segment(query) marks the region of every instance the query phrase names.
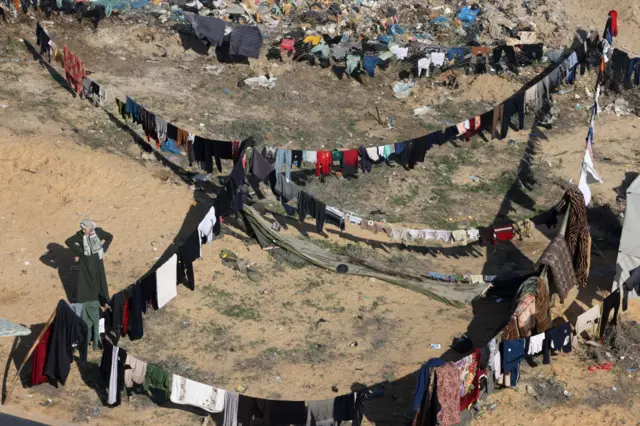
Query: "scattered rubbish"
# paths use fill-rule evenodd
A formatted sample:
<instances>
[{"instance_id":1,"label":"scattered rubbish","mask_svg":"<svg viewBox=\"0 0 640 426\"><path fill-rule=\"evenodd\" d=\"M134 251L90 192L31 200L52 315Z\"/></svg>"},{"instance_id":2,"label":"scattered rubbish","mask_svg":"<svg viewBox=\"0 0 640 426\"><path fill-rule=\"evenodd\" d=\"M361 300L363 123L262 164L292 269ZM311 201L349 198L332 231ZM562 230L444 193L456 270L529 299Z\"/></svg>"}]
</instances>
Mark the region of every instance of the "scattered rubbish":
<instances>
[{"instance_id":1,"label":"scattered rubbish","mask_svg":"<svg viewBox=\"0 0 640 426\"><path fill-rule=\"evenodd\" d=\"M635 373L637 370L637 368L627 368L627 371L630 373Z\"/></svg>"},{"instance_id":2,"label":"scattered rubbish","mask_svg":"<svg viewBox=\"0 0 640 426\"><path fill-rule=\"evenodd\" d=\"M513 139L509 139L508 144L512 145L516 145L520 143L521 142Z\"/></svg>"},{"instance_id":3,"label":"scattered rubbish","mask_svg":"<svg viewBox=\"0 0 640 426\"><path fill-rule=\"evenodd\" d=\"M430 346L431 349L441 349L441 344L439 344L431 343Z\"/></svg>"},{"instance_id":4,"label":"scattered rubbish","mask_svg":"<svg viewBox=\"0 0 640 426\"><path fill-rule=\"evenodd\" d=\"M449 18L445 16L440 16L430 21L433 23L436 24L443 24L448 22L449 20Z\"/></svg>"},{"instance_id":5,"label":"scattered rubbish","mask_svg":"<svg viewBox=\"0 0 640 426\"><path fill-rule=\"evenodd\" d=\"M26 261L24 263L25 266L29 266L30 264L30 262Z\"/></svg>"},{"instance_id":6,"label":"scattered rubbish","mask_svg":"<svg viewBox=\"0 0 640 426\"><path fill-rule=\"evenodd\" d=\"M94 407L93 412L93 417L99 417L100 415L100 411L98 407Z\"/></svg>"},{"instance_id":7,"label":"scattered rubbish","mask_svg":"<svg viewBox=\"0 0 640 426\"><path fill-rule=\"evenodd\" d=\"M395 127L395 116L392 116L390 121L389 124L389 129L394 129Z\"/></svg>"},{"instance_id":8,"label":"scattered rubbish","mask_svg":"<svg viewBox=\"0 0 640 426\"><path fill-rule=\"evenodd\" d=\"M615 392L618 390L615 386L612 386L611 390Z\"/></svg>"},{"instance_id":9,"label":"scattered rubbish","mask_svg":"<svg viewBox=\"0 0 640 426\"><path fill-rule=\"evenodd\" d=\"M338 385L332 385L331 390L336 393L339 391Z\"/></svg>"},{"instance_id":10,"label":"scattered rubbish","mask_svg":"<svg viewBox=\"0 0 640 426\"><path fill-rule=\"evenodd\" d=\"M597 365L588 367L588 371L593 372L597 371L598 370L607 371L611 371L612 366L611 362L605 362L605 363L601 365Z\"/></svg>"},{"instance_id":11,"label":"scattered rubbish","mask_svg":"<svg viewBox=\"0 0 640 426\"><path fill-rule=\"evenodd\" d=\"M402 99L406 98L410 95L412 90L415 85L415 82L396 82L393 87L394 96L398 99Z\"/></svg>"},{"instance_id":12,"label":"scattered rubbish","mask_svg":"<svg viewBox=\"0 0 640 426\"><path fill-rule=\"evenodd\" d=\"M482 178L480 176L476 176L472 175L473 176L468 176L469 179L475 183L476 182L480 181Z\"/></svg>"},{"instance_id":13,"label":"scattered rubbish","mask_svg":"<svg viewBox=\"0 0 640 426\"><path fill-rule=\"evenodd\" d=\"M424 107L417 108L413 110L413 114L416 116L420 116L424 115L429 112L432 111L432 108L428 106L424 106Z\"/></svg>"},{"instance_id":14,"label":"scattered rubbish","mask_svg":"<svg viewBox=\"0 0 640 426\"><path fill-rule=\"evenodd\" d=\"M247 386L243 385L238 385L237 387L236 385L235 391L239 393L245 393L248 388Z\"/></svg>"},{"instance_id":15,"label":"scattered rubbish","mask_svg":"<svg viewBox=\"0 0 640 426\"><path fill-rule=\"evenodd\" d=\"M317 325L322 323L326 323L329 322L325 319L324 318L320 318L316 323Z\"/></svg>"},{"instance_id":16,"label":"scattered rubbish","mask_svg":"<svg viewBox=\"0 0 640 426\"><path fill-rule=\"evenodd\" d=\"M563 390L563 395L568 398L572 396L572 394L566 390Z\"/></svg>"},{"instance_id":17,"label":"scattered rubbish","mask_svg":"<svg viewBox=\"0 0 640 426\"><path fill-rule=\"evenodd\" d=\"M605 161L610 161L613 160L609 157L603 157L602 160Z\"/></svg>"},{"instance_id":18,"label":"scattered rubbish","mask_svg":"<svg viewBox=\"0 0 640 426\"><path fill-rule=\"evenodd\" d=\"M583 106L580 104L576 104L575 109L577 110L582 109Z\"/></svg>"},{"instance_id":19,"label":"scattered rubbish","mask_svg":"<svg viewBox=\"0 0 640 426\"><path fill-rule=\"evenodd\" d=\"M494 402L489 405L487 409L490 411L494 411L498 406L499 404L496 402Z\"/></svg>"},{"instance_id":20,"label":"scattered rubbish","mask_svg":"<svg viewBox=\"0 0 640 426\"><path fill-rule=\"evenodd\" d=\"M463 24L469 25L474 23L481 9L478 8L474 10L470 7L466 6L460 9L456 15L457 19L463 22Z\"/></svg>"},{"instance_id":21,"label":"scattered rubbish","mask_svg":"<svg viewBox=\"0 0 640 426\"><path fill-rule=\"evenodd\" d=\"M46 401L40 403L40 405L47 407L52 405L53 404L53 400L48 398Z\"/></svg>"},{"instance_id":22,"label":"scattered rubbish","mask_svg":"<svg viewBox=\"0 0 640 426\"><path fill-rule=\"evenodd\" d=\"M353 347L358 347L358 342L356 341L354 341L348 346Z\"/></svg>"},{"instance_id":23,"label":"scattered rubbish","mask_svg":"<svg viewBox=\"0 0 640 426\"><path fill-rule=\"evenodd\" d=\"M615 102L613 107L614 111L617 116L623 116L628 115L632 112L631 111L629 107L629 102L622 98L618 98Z\"/></svg>"},{"instance_id":24,"label":"scattered rubbish","mask_svg":"<svg viewBox=\"0 0 640 426\"><path fill-rule=\"evenodd\" d=\"M575 88L570 88L568 89L564 89L557 92L561 95L562 95L574 92L575 90Z\"/></svg>"},{"instance_id":25,"label":"scattered rubbish","mask_svg":"<svg viewBox=\"0 0 640 426\"><path fill-rule=\"evenodd\" d=\"M262 76L248 78L244 80L244 84L252 88L259 87L270 89L274 88L277 78L272 76L268 77L264 75L260 75Z\"/></svg>"},{"instance_id":26,"label":"scattered rubbish","mask_svg":"<svg viewBox=\"0 0 640 426\"><path fill-rule=\"evenodd\" d=\"M226 89L223 89L223 93L227 95L230 95L231 93L228 89L224 88Z\"/></svg>"},{"instance_id":27,"label":"scattered rubbish","mask_svg":"<svg viewBox=\"0 0 640 426\"><path fill-rule=\"evenodd\" d=\"M276 376L275 378L278 383L282 383L282 380L280 376Z\"/></svg>"},{"instance_id":28,"label":"scattered rubbish","mask_svg":"<svg viewBox=\"0 0 640 426\"><path fill-rule=\"evenodd\" d=\"M7 104L0 104L0 108L6 108L10 105Z\"/></svg>"}]
</instances>

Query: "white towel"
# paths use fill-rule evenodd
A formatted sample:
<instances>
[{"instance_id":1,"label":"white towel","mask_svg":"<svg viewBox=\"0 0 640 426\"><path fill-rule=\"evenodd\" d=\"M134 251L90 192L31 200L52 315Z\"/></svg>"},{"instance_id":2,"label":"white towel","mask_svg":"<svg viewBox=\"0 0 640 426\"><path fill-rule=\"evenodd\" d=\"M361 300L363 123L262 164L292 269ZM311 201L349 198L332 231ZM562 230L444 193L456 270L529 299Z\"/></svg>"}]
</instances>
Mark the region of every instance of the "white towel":
<instances>
[{"instance_id":1,"label":"white towel","mask_svg":"<svg viewBox=\"0 0 640 426\"><path fill-rule=\"evenodd\" d=\"M216 219L215 208L211 207L207 214L198 226L199 234L200 238L205 237L208 244L212 241L214 236L213 233L213 228L216 223Z\"/></svg>"},{"instance_id":2,"label":"white towel","mask_svg":"<svg viewBox=\"0 0 640 426\"><path fill-rule=\"evenodd\" d=\"M377 147L369 147L371 148L366 148L366 151L368 156L371 160L375 162L379 160L378 149Z\"/></svg>"},{"instance_id":3,"label":"white towel","mask_svg":"<svg viewBox=\"0 0 640 426\"><path fill-rule=\"evenodd\" d=\"M303 151L303 160L304 162L313 163L317 163L317 151Z\"/></svg>"},{"instance_id":4,"label":"white towel","mask_svg":"<svg viewBox=\"0 0 640 426\"><path fill-rule=\"evenodd\" d=\"M475 241L479 240L479 230L477 229L468 229L467 232L467 236L468 234L469 241Z\"/></svg>"},{"instance_id":5,"label":"white towel","mask_svg":"<svg viewBox=\"0 0 640 426\"><path fill-rule=\"evenodd\" d=\"M157 296L158 308L162 308L165 305L177 295L177 256L175 253L168 261L156 270L156 276Z\"/></svg>"},{"instance_id":6,"label":"white towel","mask_svg":"<svg viewBox=\"0 0 640 426\"><path fill-rule=\"evenodd\" d=\"M225 390L215 388L211 386L199 383L175 374L172 377L172 385L170 397L171 402L182 405L189 405L200 408L212 413L219 413L223 411L225 398Z\"/></svg>"},{"instance_id":7,"label":"white towel","mask_svg":"<svg viewBox=\"0 0 640 426\"><path fill-rule=\"evenodd\" d=\"M533 355L537 354L541 352L543 348L543 343L545 339L545 334L544 332L534 336L529 337L529 346L528 355Z\"/></svg>"},{"instance_id":8,"label":"white towel","mask_svg":"<svg viewBox=\"0 0 640 426\"><path fill-rule=\"evenodd\" d=\"M108 394L108 404L115 404L117 400L117 394L118 386L117 388L118 376L118 357L119 347L113 345L112 350L112 360L111 365L109 385Z\"/></svg>"}]
</instances>

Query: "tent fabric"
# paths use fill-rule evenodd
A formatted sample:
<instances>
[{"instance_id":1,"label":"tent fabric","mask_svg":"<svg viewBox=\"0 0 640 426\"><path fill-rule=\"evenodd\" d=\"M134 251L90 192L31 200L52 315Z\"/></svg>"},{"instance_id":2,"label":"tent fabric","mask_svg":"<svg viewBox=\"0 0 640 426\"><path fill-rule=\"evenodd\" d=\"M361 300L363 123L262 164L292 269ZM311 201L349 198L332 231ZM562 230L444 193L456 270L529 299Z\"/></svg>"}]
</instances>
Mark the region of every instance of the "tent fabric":
<instances>
[{"instance_id":1,"label":"tent fabric","mask_svg":"<svg viewBox=\"0 0 640 426\"><path fill-rule=\"evenodd\" d=\"M616 274L614 280L612 291L622 288L623 283L627 280L632 270L640 266L640 244L638 241L638 235L640 235L640 177L637 177L628 188L626 194L627 201L621 238L616 266ZM640 296L634 291L628 294L630 298L636 298Z\"/></svg>"},{"instance_id":2,"label":"tent fabric","mask_svg":"<svg viewBox=\"0 0 640 426\"><path fill-rule=\"evenodd\" d=\"M301 259L316 266L336 272L376 278L422 294L455 307L462 307L481 294L486 288L486 284L476 284L441 282L408 275L400 271L395 271L380 265L353 263L354 259L332 253L318 246L311 242L285 236L273 230L270 223L259 215L251 206L245 205L243 209L245 220L249 225L263 247L274 244Z\"/></svg>"},{"instance_id":3,"label":"tent fabric","mask_svg":"<svg viewBox=\"0 0 640 426\"><path fill-rule=\"evenodd\" d=\"M18 324L13 323L7 320L0 318L0 337L9 337L22 336L26 336L31 334L31 330L25 327Z\"/></svg>"}]
</instances>

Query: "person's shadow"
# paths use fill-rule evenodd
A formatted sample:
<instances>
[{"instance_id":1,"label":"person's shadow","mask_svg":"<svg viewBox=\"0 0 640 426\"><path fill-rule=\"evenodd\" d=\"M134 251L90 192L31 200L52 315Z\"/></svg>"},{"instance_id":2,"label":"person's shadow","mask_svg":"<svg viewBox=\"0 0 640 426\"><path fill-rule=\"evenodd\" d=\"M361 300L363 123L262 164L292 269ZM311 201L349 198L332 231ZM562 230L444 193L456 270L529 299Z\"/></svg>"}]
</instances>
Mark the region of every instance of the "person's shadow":
<instances>
[{"instance_id":1,"label":"person's shadow","mask_svg":"<svg viewBox=\"0 0 640 426\"><path fill-rule=\"evenodd\" d=\"M58 271L59 277L65 290L66 296L68 301L72 302L76 300L78 277L78 271L75 266L76 264L74 253L68 248L56 243L49 243L47 246L47 252L41 256L39 260L44 264Z\"/></svg>"}]
</instances>

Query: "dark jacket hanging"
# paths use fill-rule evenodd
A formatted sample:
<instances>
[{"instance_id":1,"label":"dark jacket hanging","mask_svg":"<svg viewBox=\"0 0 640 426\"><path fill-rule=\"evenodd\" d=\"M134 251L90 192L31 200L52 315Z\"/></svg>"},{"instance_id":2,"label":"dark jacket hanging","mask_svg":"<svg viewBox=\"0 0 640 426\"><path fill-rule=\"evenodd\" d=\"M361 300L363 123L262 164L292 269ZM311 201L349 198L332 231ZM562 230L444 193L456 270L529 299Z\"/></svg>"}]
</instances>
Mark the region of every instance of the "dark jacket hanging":
<instances>
[{"instance_id":1,"label":"dark jacket hanging","mask_svg":"<svg viewBox=\"0 0 640 426\"><path fill-rule=\"evenodd\" d=\"M141 282L138 282L132 286L132 294L128 304L129 313L127 325L127 333L132 341L143 337L143 317L142 319L143 307L146 311L146 302L143 301L143 292ZM150 275L155 277L155 273Z\"/></svg>"},{"instance_id":2,"label":"dark jacket hanging","mask_svg":"<svg viewBox=\"0 0 640 426\"><path fill-rule=\"evenodd\" d=\"M192 290L195 290L195 282L193 268L193 262L200 258L200 238L198 229L195 229L189 236L181 247L177 251L178 259L177 280Z\"/></svg>"},{"instance_id":3,"label":"dark jacket hanging","mask_svg":"<svg viewBox=\"0 0 640 426\"><path fill-rule=\"evenodd\" d=\"M324 225L326 212L326 205L322 202L316 199L311 195L304 191L300 191L297 202L298 208L298 213L300 222L303 222L307 215L307 214L316 219L316 226L317 232L321 233Z\"/></svg>"},{"instance_id":4,"label":"dark jacket hanging","mask_svg":"<svg viewBox=\"0 0 640 426\"><path fill-rule=\"evenodd\" d=\"M56 310L56 316L53 323L47 349L47 354L43 373L53 381L58 381L64 385L68 376L70 369L70 365L73 359L73 353L74 345L76 345L79 351L81 360L86 362L87 356L88 334L88 328L85 322L79 317L76 314L65 300L59 300Z\"/></svg>"},{"instance_id":5,"label":"dark jacket hanging","mask_svg":"<svg viewBox=\"0 0 640 426\"><path fill-rule=\"evenodd\" d=\"M113 346L107 339L103 340L104 348L99 369L104 382L108 386L110 382L110 376L112 367L113 353ZM121 348L118 348L117 364L117 380L116 403L112 406L119 406L121 403L121 393L124 389L124 376L125 364L127 356L127 351Z\"/></svg>"}]
</instances>

